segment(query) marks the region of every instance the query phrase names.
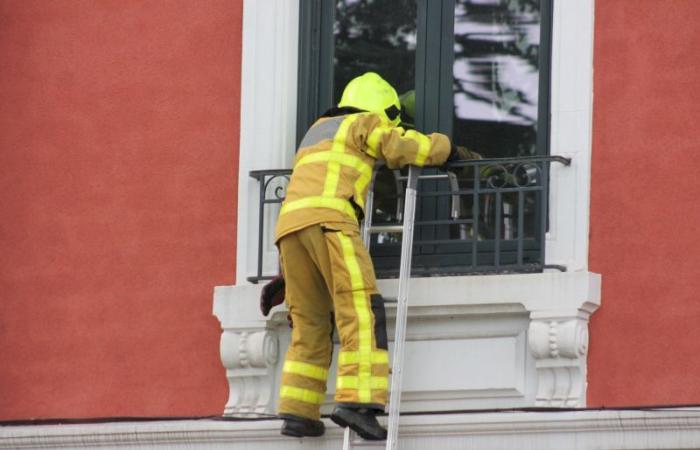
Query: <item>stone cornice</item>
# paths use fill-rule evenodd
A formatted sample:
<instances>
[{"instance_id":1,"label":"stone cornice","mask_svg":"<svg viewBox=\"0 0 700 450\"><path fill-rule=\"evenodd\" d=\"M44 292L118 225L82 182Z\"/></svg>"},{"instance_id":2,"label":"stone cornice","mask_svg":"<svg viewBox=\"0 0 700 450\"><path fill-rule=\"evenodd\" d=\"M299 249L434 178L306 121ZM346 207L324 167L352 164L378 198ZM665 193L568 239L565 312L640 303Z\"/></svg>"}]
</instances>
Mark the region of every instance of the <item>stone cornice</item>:
<instances>
[{"instance_id":1,"label":"stone cornice","mask_svg":"<svg viewBox=\"0 0 700 450\"><path fill-rule=\"evenodd\" d=\"M700 447L700 409L669 408L650 410L589 410L536 412L514 411L483 413L463 413L402 416L400 448L407 450L425 448L430 444L437 448L445 448L449 442L451 448L516 450L536 448L540 450L615 449L688 449ZM189 448L265 449L274 448L282 450L299 448L300 440L279 436L280 420L240 421L200 420L64 425L0 426L0 449L70 448L95 449L117 445L121 448L162 449L185 445ZM327 431L325 437L312 440L316 449L338 449L342 438L341 429L326 420Z\"/></svg>"}]
</instances>

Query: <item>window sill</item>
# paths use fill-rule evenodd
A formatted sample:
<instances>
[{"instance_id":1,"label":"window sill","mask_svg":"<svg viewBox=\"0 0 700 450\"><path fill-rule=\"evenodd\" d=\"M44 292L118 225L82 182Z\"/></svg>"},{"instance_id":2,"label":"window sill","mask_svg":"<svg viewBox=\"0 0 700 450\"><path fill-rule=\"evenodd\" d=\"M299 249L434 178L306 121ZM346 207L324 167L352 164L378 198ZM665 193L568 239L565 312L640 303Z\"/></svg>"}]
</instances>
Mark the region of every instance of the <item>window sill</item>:
<instances>
[{"instance_id":1,"label":"window sill","mask_svg":"<svg viewBox=\"0 0 700 450\"><path fill-rule=\"evenodd\" d=\"M520 407L584 407L586 402L586 360L588 341L588 319L600 304L600 275L582 271L578 272L448 277L416 278L411 281L402 410L418 412ZM214 295L214 313L222 325L221 358L227 370L230 392L224 415L270 414L274 412L282 362L290 338L284 308L279 308L267 319L259 315L258 300L262 285L217 286ZM389 297L397 290L397 280L379 280L379 289ZM388 333L393 336L394 306L387 305ZM331 378L324 410L329 413L335 384Z\"/></svg>"}]
</instances>

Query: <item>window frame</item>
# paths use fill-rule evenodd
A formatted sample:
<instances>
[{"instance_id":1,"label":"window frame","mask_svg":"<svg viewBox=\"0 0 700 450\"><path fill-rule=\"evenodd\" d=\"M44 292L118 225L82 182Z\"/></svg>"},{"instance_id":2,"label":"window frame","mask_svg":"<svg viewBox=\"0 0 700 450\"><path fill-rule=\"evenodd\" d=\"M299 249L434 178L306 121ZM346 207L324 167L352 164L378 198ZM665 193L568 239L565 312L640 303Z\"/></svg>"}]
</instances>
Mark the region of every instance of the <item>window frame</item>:
<instances>
[{"instance_id":1,"label":"window frame","mask_svg":"<svg viewBox=\"0 0 700 450\"><path fill-rule=\"evenodd\" d=\"M416 108L415 122L418 130L426 133L439 132L452 137L453 125L453 88L455 0L416 0L417 11L416 24L417 38L415 70ZM297 146L315 119L333 105L333 74L335 0L308 0L300 3L299 18L299 29L298 102L297 107L296 140ZM540 0L540 45L538 71L538 117L536 145L536 156L550 155L550 118L552 42L553 24L553 0ZM416 262L443 252L436 247L424 253L417 251L413 258ZM375 257L375 265L382 266L379 259L397 260L388 264L398 266L399 255L387 256L380 251ZM442 259L447 267L460 266L459 257L453 257L448 250ZM541 253L542 267L546 267L546 240L539 240L535 251ZM422 200L424 215L430 216L435 215L437 206ZM437 232L432 226L420 230L421 235L430 236ZM496 251L496 243L485 241L480 244L488 248L487 252ZM541 209L545 203L543 197L537 196L536 210ZM427 189L438 189L438 182L428 182ZM548 220L537 220L537 227L548 226ZM378 272L378 276L391 276L389 271L383 275ZM550 174L546 173L543 178L548 179ZM549 172L549 167L545 165L544 170ZM504 241L505 245L514 244Z\"/></svg>"},{"instance_id":2,"label":"window frame","mask_svg":"<svg viewBox=\"0 0 700 450\"><path fill-rule=\"evenodd\" d=\"M451 136L453 125L453 105L452 94L454 54L453 49L455 0L417 0L417 17L416 80L416 124L418 129L426 133L438 132ZM333 71L325 69L332 66L334 46L333 29L335 0L307 0L300 3L299 18L299 45L297 127L296 143L300 142L305 132L315 119L333 105ZM536 155L550 155L551 77L553 18L553 0L541 0L540 34L537 147Z\"/></svg>"}]
</instances>

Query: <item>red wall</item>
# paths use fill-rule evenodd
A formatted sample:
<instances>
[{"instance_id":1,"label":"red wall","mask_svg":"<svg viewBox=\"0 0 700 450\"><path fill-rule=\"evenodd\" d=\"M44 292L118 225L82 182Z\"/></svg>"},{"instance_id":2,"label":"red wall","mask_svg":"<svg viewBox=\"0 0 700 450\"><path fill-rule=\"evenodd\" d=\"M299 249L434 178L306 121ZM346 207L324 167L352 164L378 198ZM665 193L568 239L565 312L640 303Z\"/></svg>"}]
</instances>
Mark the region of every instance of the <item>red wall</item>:
<instances>
[{"instance_id":1,"label":"red wall","mask_svg":"<svg viewBox=\"0 0 700 450\"><path fill-rule=\"evenodd\" d=\"M232 283L235 270L236 193L242 10L241 0L182 0L160 1L120 0L0 0L0 300L0 419L68 417L187 415L221 414L228 391L218 354L219 326L211 311L213 286Z\"/></svg>"},{"instance_id":2,"label":"red wall","mask_svg":"<svg viewBox=\"0 0 700 450\"><path fill-rule=\"evenodd\" d=\"M600 0L596 2L595 77L590 267L603 275L602 307L592 318L589 366L589 405L636 405L700 403L700 198L698 191L700 172L700 30L700 0Z\"/></svg>"}]
</instances>

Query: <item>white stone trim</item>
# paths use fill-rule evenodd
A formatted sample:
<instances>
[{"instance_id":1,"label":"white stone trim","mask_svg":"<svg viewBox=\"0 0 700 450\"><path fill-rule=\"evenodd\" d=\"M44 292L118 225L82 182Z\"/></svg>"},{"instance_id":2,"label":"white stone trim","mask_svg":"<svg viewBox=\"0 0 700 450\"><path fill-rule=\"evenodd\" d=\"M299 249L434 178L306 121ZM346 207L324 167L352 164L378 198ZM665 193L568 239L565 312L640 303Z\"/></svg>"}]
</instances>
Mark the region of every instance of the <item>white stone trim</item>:
<instances>
[{"instance_id":1,"label":"white stone trim","mask_svg":"<svg viewBox=\"0 0 700 450\"><path fill-rule=\"evenodd\" d=\"M538 406L553 407L583 407L586 403L586 365L589 317L600 304L600 276L585 272L521 274L520 275L419 278L411 280L402 411L450 411L473 409ZM290 339L284 307L277 307L267 319L257 309L261 285L244 284L236 286L220 286L215 289L214 312L222 327L221 353L229 384L230 395L224 415L274 414L282 364L275 356L285 352ZM241 342L245 342L245 354L256 354L257 367L241 369ZM389 296L397 291L397 280L379 280L379 290ZM321 411L330 412L334 390L334 377L330 377L326 401ZM387 308L388 335L392 337L396 306L389 304ZM256 345L241 336L257 336ZM437 373L430 367L445 367Z\"/></svg>"},{"instance_id":2,"label":"white stone trim","mask_svg":"<svg viewBox=\"0 0 700 450\"><path fill-rule=\"evenodd\" d=\"M253 274L256 266L258 222L258 184L249 175L250 170L263 169L290 168L294 153L296 116L299 0L245 0L243 7L243 45L242 52L241 123L238 182L238 214L236 272L236 280L238 284L246 283L246 277ZM265 237L266 273L272 273L276 268L276 250L270 234ZM275 211L269 211L271 217Z\"/></svg>"},{"instance_id":3,"label":"white stone trim","mask_svg":"<svg viewBox=\"0 0 700 450\"><path fill-rule=\"evenodd\" d=\"M700 449L700 409L679 409L635 410L590 410L551 412L532 412L514 411L506 412L402 416L399 440L401 450L455 448L466 450L607 450ZM0 449L171 449L175 448L245 450L312 448L318 450L336 450L342 447L342 430L324 418L327 429L326 436L319 438L298 439L279 436L280 420L229 422L210 420L196 420L60 425L0 426Z\"/></svg>"},{"instance_id":4,"label":"white stone trim","mask_svg":"<svg viewBox=\"0 0 700 450\"><path fill-rule=\"evenodd\" d=\"M589 223L592 135L593 92L594 0L554 0L552 48L550 154L573 158L571 166L565 167L553 162L551 166L550 193L550 223L545 252L547 264L565 265L569 271L587 270L588 265Z\"/></svg>"}]
</instances>

